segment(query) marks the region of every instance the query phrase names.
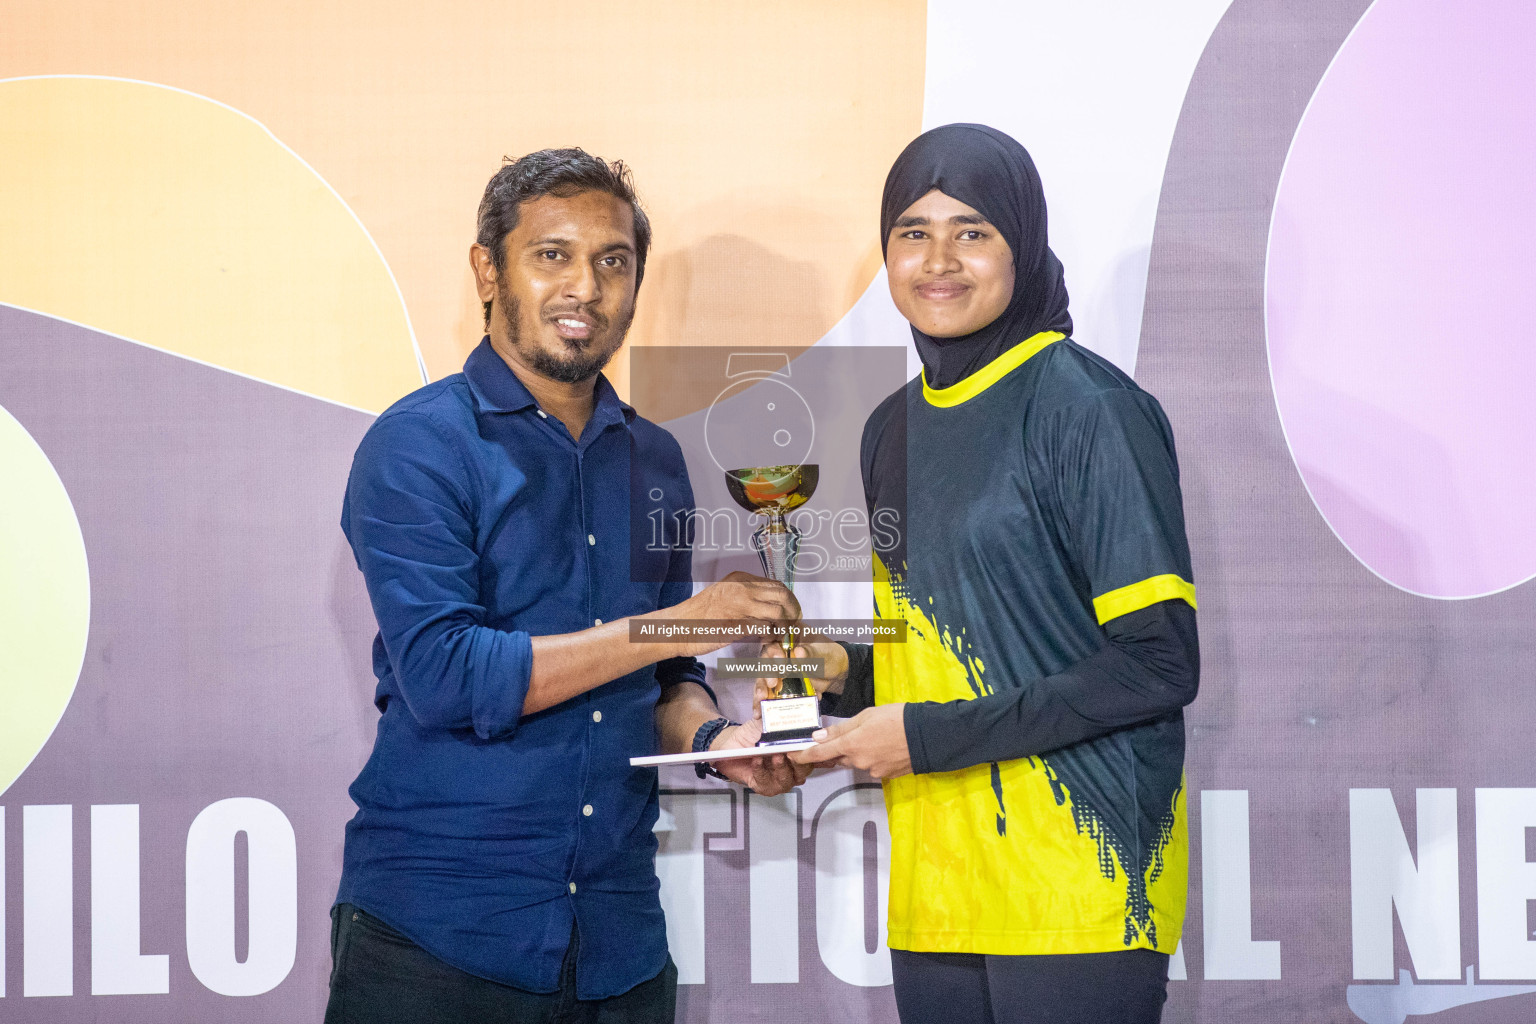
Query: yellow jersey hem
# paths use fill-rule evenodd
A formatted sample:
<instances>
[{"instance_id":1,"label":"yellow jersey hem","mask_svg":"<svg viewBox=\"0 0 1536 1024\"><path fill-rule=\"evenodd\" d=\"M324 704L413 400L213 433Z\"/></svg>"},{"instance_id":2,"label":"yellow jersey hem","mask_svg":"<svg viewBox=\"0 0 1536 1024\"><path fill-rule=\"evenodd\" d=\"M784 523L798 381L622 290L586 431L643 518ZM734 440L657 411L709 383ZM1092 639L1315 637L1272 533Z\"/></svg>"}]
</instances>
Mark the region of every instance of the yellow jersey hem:
<instances>
[{"instance_id":1,"label":"yellow jersey hem","mask_svg":"<svg viewBox=\"0 0 1536 1024\"><path fill-rule=\"evenodd\" d=\"M1161 942L1155 945L1144 935L1139 935L1129 945L1125 943L1123 924L1105 928L1024 932L963 932L890 930L886 941L889 948L917 952L949 952L997 955L1041 955L1109 952L1140 948L1171 954L1181 938L1182 928L1159 928Z\"/></svg>"}]
</instances>

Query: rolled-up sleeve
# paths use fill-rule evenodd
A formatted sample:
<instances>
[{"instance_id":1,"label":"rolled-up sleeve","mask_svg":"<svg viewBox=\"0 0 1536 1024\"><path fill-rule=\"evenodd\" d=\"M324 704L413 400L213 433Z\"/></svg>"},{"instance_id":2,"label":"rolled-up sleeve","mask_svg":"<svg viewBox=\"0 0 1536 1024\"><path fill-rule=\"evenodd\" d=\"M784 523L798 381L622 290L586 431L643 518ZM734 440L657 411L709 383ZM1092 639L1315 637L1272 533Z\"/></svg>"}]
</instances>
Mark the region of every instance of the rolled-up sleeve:
<instances>
[{"instance_id":1,"label":"rolled-up sleeve","mask_svg":"<svg viewBox=\"0 0 1536 1024\"><path fill-rule=\"evenodd\" d=\"M348 482L341 523L364 577L382 641L407 708L424 728L471 729L482 739L508 735L516 729L528 689L532 664L531 636L524 632L504 631L485 626L486 610L478 601L479 557L475 544L472 476L461 453L429 415L408 410L390 413L376 421L358 448Z\"/></svg>"}]
</instances>

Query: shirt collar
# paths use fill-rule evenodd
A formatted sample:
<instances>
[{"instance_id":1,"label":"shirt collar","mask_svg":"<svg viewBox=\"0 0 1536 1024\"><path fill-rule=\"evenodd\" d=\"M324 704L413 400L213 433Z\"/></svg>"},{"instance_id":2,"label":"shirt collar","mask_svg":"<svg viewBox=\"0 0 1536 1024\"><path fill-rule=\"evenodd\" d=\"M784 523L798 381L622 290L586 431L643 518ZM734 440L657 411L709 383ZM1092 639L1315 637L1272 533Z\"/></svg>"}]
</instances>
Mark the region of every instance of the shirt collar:
<instances>
[{"instance_id":1,"label":"shirt collar","mask_svg":"<svg viewBox=\"0 0 1536 1024\"><path fill-rule=\"evenodd\" d=\"M510 413L537 407L537 402L524 384L493 349L486 335L468 358L464 367L465 377L480 409L487 412ZM600 427L612 423L631 423L637 414L633 408L618 398L617 393L605 376L599 373L595 384L593 420Z\"/></svg>"},{"instance_id":2,"label":"shirt collar","mask_svg":"<svg viewBox=\"0 0 1536 1024\"><path fill-rule=\"evenodd\" d=\"M619 399L616 391L606 377L600 371L595 383L595 403L593 419L601 425L612 423L630 424L638 415L633 407Z\"/></svg>"}]
</instances>

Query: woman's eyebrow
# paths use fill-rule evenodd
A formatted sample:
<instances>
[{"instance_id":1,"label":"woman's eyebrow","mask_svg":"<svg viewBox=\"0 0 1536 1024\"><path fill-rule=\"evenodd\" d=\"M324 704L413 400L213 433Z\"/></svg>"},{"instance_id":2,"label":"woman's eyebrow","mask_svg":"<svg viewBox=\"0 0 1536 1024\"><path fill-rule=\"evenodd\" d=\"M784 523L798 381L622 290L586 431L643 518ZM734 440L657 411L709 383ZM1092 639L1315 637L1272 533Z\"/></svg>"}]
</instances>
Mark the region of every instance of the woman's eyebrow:
<instances>
[{"instance_id":1,"label":"woman's eyebrow","mask_svg":"<svg viewBox=\"0 0 1536 1024\"><path fill-rule=\"evenodd\" d=\"M959 214L948 218L946 223L953 225L989 225L990 223L987 219L979 214ZM893 228L900 229L925 226L930 224L929 218L917 216L904 216L897 219L893 224Z\"/></svg>"}]
</instances>

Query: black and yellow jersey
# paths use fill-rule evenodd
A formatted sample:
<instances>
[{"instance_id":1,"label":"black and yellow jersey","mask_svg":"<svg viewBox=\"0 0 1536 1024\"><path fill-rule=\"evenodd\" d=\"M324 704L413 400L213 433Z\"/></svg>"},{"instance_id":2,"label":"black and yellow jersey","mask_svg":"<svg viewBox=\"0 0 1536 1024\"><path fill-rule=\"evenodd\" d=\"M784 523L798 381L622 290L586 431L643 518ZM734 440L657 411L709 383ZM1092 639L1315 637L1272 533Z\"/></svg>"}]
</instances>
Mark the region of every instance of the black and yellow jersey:
<instances>
[{"instance_id":1,"label":"black and yellow jersey","mask_svg":"<svg viewBox=\"0 0 1536 1024\"><path fill-rule=\"evenodd\" d=\"M1171 431L1157 402L1115 367L1057 333L1031 337L949 389L931 390L920 377L886 400L867 421L860 453L875 542L875 613L908 622L907 643L877 645L872 653L875 703L999 700L1089 659L1106 646L1105 623L1165 601L1196 603ZM888 779L885 792L892 843L888 942L895 949L1003 954L1082 953L1137 947L1172 952L1182 929L1187 883L1187 841L1182 774L1184 743L1182 714L1175 708L1156 717L1022 757Z\"/></svg>"}]
</instances>

